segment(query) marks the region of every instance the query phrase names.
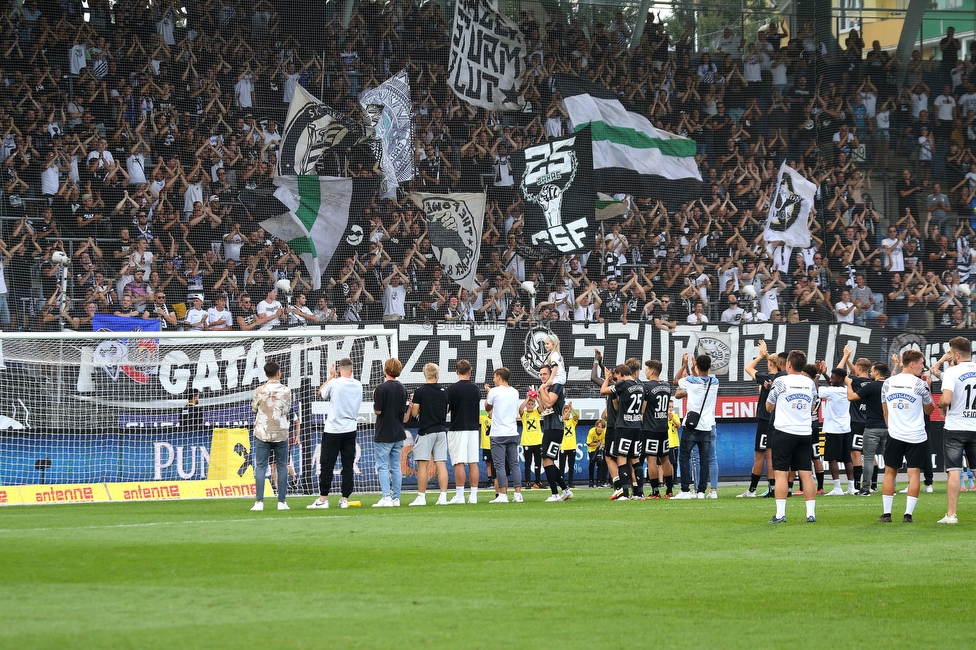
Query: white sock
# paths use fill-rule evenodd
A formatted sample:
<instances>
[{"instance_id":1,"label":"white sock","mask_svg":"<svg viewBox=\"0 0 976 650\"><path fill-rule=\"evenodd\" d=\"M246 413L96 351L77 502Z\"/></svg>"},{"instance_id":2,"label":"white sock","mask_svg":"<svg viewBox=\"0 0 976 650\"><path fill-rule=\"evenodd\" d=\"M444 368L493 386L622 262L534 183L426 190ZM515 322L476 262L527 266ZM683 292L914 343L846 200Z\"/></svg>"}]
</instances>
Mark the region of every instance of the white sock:
<instances>
[{"instance_id":1,"label":"white sock","mask_svg":"<svg viewBox=\"0 0 976 650\"><path fill-rule=\"evenodd\" d=\"M918 500L918 497L908 496L907 501L906 509L905 514L912 515Z\"/></svg>"},{"instance_id":2,"label":"white sock","mask_svg":"<svg viewBox=\"0 0 976 650\"><path fill-rule=\"evenodd\" d=\"M463 485L456 488L456 492L457 496L463 499L464 495L464 489Z\"/></svg>"},{"instance_id":3,"label":"white sock","mask_svg":"<svg viewBox=\"0 0 976 650\"><path fill-rule=\"evenodd\" d=\"M476 497L478 492L479 488L475 486L471 486L473 487L470 487L470 494L472 497Z\"/></svg>"},{"instance_id":4,"label":"white sock","mask_svg":"<svg viewBox=\"0 0 976 650\"><path fill-rule=\"evenodd\" d=\"M806 511L806 516L808 517L812 516L815 517L816 504L816 500L811 500L805 501Z\"/></svg>"},{"instance_id":5,"label":"white sock","mask_svg":"<svg viewBox=\"0 0 976 650\"><path fill-rule=\"evenodd\" d=\"M890 514L892 510L894 495L889 496L887 495L882 495L883 503L883 514Z\"/></svg>"},{"instance_id":6,"label":"white sock","mask_svg":"<svg viewBox=\"0 0 976 650\"><path fill-rule=\"evenodd\" d=\"M786 499L776 499L776 518L785 517L786 513Z\"/></svg>"},{"instance_id":7,"label":"white sock","mask_svg":"<svg viewBox=\"0 0 976 650\"><path fill-rule=\"evenodd\" d=\"M441 501L446 501L447 499L447 492L440 492L439 495L438 500Z\"/></svg>"},{"instance_id":8,"label":"white sock","mask_svg":"<svg viewBox=\"0 0 976 650\"><path fill-rule=\"evenodd\" d=\"M841 481L838 477L838 479L833 479L834 489L839 491L842 489L841 486Z\"/></svg>"}]
</instances>

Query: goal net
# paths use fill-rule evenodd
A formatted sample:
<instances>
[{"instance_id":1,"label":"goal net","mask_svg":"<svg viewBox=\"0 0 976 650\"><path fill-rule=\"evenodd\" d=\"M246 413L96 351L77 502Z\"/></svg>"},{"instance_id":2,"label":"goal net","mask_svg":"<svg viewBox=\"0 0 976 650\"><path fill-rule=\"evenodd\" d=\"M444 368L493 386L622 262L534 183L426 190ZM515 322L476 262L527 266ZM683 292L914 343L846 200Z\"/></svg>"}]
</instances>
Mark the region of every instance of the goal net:
<instances>
[{"instance_id":1,"label":"goal net","mask_svg":"<svg viewBox=\"0 0 976 650\"><path fill-rule=\"evenodd\" d=\"M293 427L289 459L290 491L308 494L318 492L320 435L330 406L317 393L331 366L344 357L353 359L354 377L363 383L364 400L360 415L354 471L356 491L378 491L374 468L372 390L383 381L383 363L396 353L396 338L384 330L329 328L230 333L195 337L179 332L0 334L0 504L252 495L253 489L251 396L264 379L263 365L273 359L282 367L282 381L293 390ZM341 461L335 469L337 483Z\"/></svg>"}]
</instances>

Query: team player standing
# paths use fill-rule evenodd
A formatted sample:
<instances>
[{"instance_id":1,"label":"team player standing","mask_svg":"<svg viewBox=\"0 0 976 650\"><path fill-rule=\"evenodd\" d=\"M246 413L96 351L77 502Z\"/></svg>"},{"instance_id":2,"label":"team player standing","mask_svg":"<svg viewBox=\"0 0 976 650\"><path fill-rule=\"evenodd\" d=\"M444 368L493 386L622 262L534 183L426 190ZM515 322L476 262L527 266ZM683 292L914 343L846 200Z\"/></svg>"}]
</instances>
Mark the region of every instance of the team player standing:
<instances>
[{"instance_id":1,"label":"team player standing","mask_svg":"<svg viewBox=\"0 0 976 650\"><path fill-rule=\"evenodd\" d=\"M875 455L883 454L885 465L880 522L891 522L897 475L904 462L910 483L903 521L911 524L919 495L921 471L928 466L928 437L924 420L935 408L922 353L910 349L902 354L891 377L887 365L859 359L851 365L849 347L828 377L825 363L809 364L802 350L770 355L762 341L758 358L745 369L759 384L762 410L770 420L760 419L752 481L746 496L754 496L765 464L772 464L770 487L776 496L776 511L771 523L785 523L790 479L799 474L808 522L816 522L816 488L813 483L813 466L820 453L829 464L834 487L829 496L853 494L857 480L862 479L858 494L870 496L871 468L860 476L853 453L862 446L864 467L873 468ZM676 498L705 498L709 470L704 463L695 490L691 490L690 448L697 446L703 458L708 452L708 433L713 423L719 381L709 373L711 359L705 354L689 360L686 354L675 378L676 392L661 377L662 363L648 360L643 367L646 382L640 379L641 362L633 358L607 372L597 358L594 380L602 369L601 393L607 396L605 448L615 473L612 500L644 499L644 482L651 484L651 498L661 498L660 484L663 479L670 497L673 481L668 430L674 398L688 397L682 442L682 491ZM514 502L522 502L517 421L532 410L543 433L543 466L552 495L547 501L564 501L573 498L560 461L565 454L566 416L573 423L574 410L565 402L565 374L555 341L554 365L541 368L539 391L520 404L518 392L509 385L507 368L494 372L495 389L486 387L485 406L495 425L486 433L490 441L496 485L494 503L508 503L508 475L515 486ZM471 503L477 503L480 391L470 380L471 364L463 360L456 365L460 381L449 388L439 384L439 368L430 363L425 369L426 383L416 391L404 414L420 418L425 442L432 440L431 449L418 455L436 466L439 486L438 504L464 504L465 479L471 478ZM941 524L956 524L963 456L976 455L976 369L968 339L958 337L950 342L950 349L932 368L933 373L947 363L939 406L946 419L947 510ZM450 446L458 494L448 502L443 447ZM384 506L399 505L399 485L384 490ZM351 378L351 362L344 358L330 379ZM823 441L815 439L816 413L823 398ZM854 414L863 413L863 444L859 442ZM847 469L848 489L841 488L839 463ZM329 486L322 486L322 497L311 507L325 507ZM343 480L343 502L347 501L351 487ZM765 359L770 372L760 373L757 365Z\"/></svg>"}]
</instances>

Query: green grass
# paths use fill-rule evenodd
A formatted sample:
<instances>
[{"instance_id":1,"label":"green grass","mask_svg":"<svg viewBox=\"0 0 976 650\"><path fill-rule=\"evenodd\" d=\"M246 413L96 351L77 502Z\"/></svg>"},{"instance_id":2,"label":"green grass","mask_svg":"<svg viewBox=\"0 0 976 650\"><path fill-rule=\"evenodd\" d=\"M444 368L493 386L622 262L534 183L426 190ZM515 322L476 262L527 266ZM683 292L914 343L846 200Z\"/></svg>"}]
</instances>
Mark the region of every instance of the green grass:
<instances>
[{"instance_id":1,"label":"green grass","mask_svg":"<svg viewBox=\"0 0 976 650\"><path fill-rule=\"evenodd\" d=\"M772 500L731 498L738 491L724 487L719 501L609 503L606 491L579 490L572 503L542 504L548 491L528 491L525 504L438 507L373 510L374 496L363 497L364 508L306 511L310 498L291 498L292 512L249 513L250 502L234 500L9 508L0 510L0 648L240 648L250 644L279 648L437 648L610 647L728 648L855 647L887 641L901 647L969 645L973 606L972 569L975 558L976 494L962 494L957 527L935 525L945 510L945 494L938 485L935 494L922 494L913 527L900 522L905 496L895 497L896 524L876 524L881 498L822 498L818 503L818 524L806 524L800 498L789 499L787 525L767 525L774 510Z\"/></svg>"}]
</instances>

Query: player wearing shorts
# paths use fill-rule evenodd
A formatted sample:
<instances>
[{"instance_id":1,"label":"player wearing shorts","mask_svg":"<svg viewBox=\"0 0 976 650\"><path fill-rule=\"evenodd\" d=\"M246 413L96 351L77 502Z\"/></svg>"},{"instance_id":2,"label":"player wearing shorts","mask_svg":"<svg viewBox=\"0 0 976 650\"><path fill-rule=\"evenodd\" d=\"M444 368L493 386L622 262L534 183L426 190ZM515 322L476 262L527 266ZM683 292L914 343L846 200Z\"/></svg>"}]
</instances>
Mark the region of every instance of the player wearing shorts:
<instances>
[{"instance_id":1,"label":"player wearing shorts","mask_svg":"<svg viewBox=\"0 0 976 650\"><path fill-rule=\"evenodd\" d=\"M786 504L788 488L787 482L791 469L798 469L805 498L807 522L816 522L816 492L811 471L813 458L813 435L811 413L817 398L816 383L802 371L806 365L806 354L799 350L791 350L788 355L786 369L787 375L775 380L767 398L766 408L773 413L772 453L776 482L776 515L769 523L786 523Z\"/></svg>"},{"instance_id":2,"label":"player wearing shorts","mask_svg":"<svg viewBox=\"0 0 976 650\"><path fill-rule=\"evenodd\" d=\"M746 366L745 371L759 386L759 393L757 407L757 424L754 449L754 461L752 469L749 489L737 497L754 498L765 464L768 483L768 491L762 496L767 497L774 496L775 479L773 475L771 460L771 451L768 445L771 415L765 408L766 399L770 388L775 378L785 374L781 366L781 361L779 355L770 355L765 341L760 340L758 356ZM769 372L759 372L758 367L762 361L766 361Z\"/></svg>"},{"instance_id":3,"label":"player wearing shorts","mask_svg":"<svg viewBox=\"0 0 976 650\"><path fill-rule=\"evenodd\" d=\"M823 429L825 436L824 458L828 463L834 488L825 496L840 496L846 493L841 487L838 463L843 462L846 469L851 463L850 450L844 445L851 431L850 402L847 397L846 380L848 371L841 365L831 371L827 385L819 388L824 418ZM851 482L850 473L847 480Z\"/></svg>"},{"instance_id":4,"label":"player wearing shorts","mask_svg":"<svg viewBox=\"0 0 976 650\"><path fill-rule=\"evenodd\" d=\"M848 494L855 494L860 491L863 473L862 460L863 440L866 421L866 404L852 401L850 406L851 410L851 435L844 445L850 448L851 454L852 467L847 473L850 484L848 490ZM850 359L852 352L850 346L845 346L841 362L847 368L852 388L855 393L866 383L872 381L870 376L871 360L861 357L851 364ZM875 477L868 477L870 480Z\"/></svg>"},{"instance_id":5,"label":"player wearing shorts","mask_svg":"<svg viewBox=\"0 0 976 650\"><path fill-rule=\"evenodd\" d=\"M451 428L447 435L449 454L454 467L456 494L450 503L455 504L464 504L464 485L467 480L470 486L469 504L477 504L477 497L479 486L479 424L481 393L479 388L470 379L472 364L464 358L456 363L457 382L448 388L448 409L451 415Z\"/></svg>"},{"instance_id":6,"label":"player wearing shorts","mask_svg":"<svg viewBox=\"0 0 976 650\"><path fill-rule=\"evenodd\" d=\"M439 383L439 367L435 364L429 363L424 366L423 372L426 382L417 388L413 395L411 407L411 416L419 419L417 440L414 446L414 457L417 463L418 495L409 506L426 506L426 490L431 463L435 465L439 491L436 505L447 505L448 474L446 465L447 457L447 424L448 396L447 389Z\"/></svg>"},{"instance_id":7,"label":"player wearing shorts","mask_svg":"<svg viewBox=\"0 0 976 650\"><path fill-rule=\"evenodd\" d=\"M614 368L613 372L617 379L612 388L613 402L617 412L617 424L616 457L618 469L618 476L614 486L614 494L620 500L627 500L632 482L632 474L635 460L641 458L643 439L641 430L644 404L644 388L641 382L636 380L630 365L620 364Z\"/></svg>"},{"instance_id":8,"label":"player wearing shorts","mask_svg":"<svg viewBox=\"0 0 976 650\"><path fill-rule=\"evenodd\" d=\"M539 388L540 406L543 412L549 411L542 419L542 441L543 467L552 495L546 499L547 502L564 501L573 498L573 493L568 488L559 467L559 462L564 431L562 421L562 416L565 400L563 384L552 384L553 376L552 369L544 365L540 370L540 379L542 383Z\"/></svg>"},{"instance_id":9,"label":"player wearing shorts","mask_svg":"<svg viewBox=\"0 0 976 650\"><path fill-rule=\"evenodd\" d=\"M822 496L824 478L823 459L826 440L820 420L821 399L818 392L811 410L811 422L813 441L813 468L816 479L817 494ZM821 370L825 373L826 369L824 362L817 362L824 365L822 369L815 364L805 364L803 372L814 381L814 385L817 386ZM802 489L796 494L803 495Z\"/></svg>"},{"instance_id":10,"label":"player wearing shorts","mask_svg":"<svg viewBox=\"0 0 976 650\"><path fill-rule=\"evenodd\" d=\"M924 415L931 414L935 407L928 383L920 377L925 367L923 354L917 350L908 350L901 355L902 372L887 379L882 386L882 406L888 429L889 438L884 456L885 472L882 490L883 513L877 522L890 523L898 471L904 458L909 478L908 496L903 522L913 524L913 513L920 492L921 470L928 465L928 449Z\"/></svg>"},{"instance_id":11,"label":"player wearing shorts","mask_svg":"<svg viewBox=\"0 0 976 650\"><path fill-rule=\"evenodd\" d=\"M936 365L940 366L947 360L954 364L942 375L942 392L939 402L939 407L945 418L944 450L946 471L948 475L946 487L948 507L947 515L937 523L958 524L957 508L963 464L963 452L971 464L976 457L976 365L971 358L972 350L970 340L964 337L955 337L949 341L950 350Z\"/></svg>"},{"instance_id":12,"label":"player wearing shorts","mask_svg":"<svg viewBox=\"0 0 976 650\"><path fill-rule=\"evenodd\" d=\"M647 478L652 490L651 499L661 499L660 488L659 468L662 470L668 493L673 489L673 468L670 461L670 449L668 431L668 421L671 411L671 398L672 392L670 383L659 378L664 365L658 360L650 360L645 363L645 376L647 380L644 384L645 402L642 424L644 439L643 453L647 460Z\"/></svg>"}]
</instances>

